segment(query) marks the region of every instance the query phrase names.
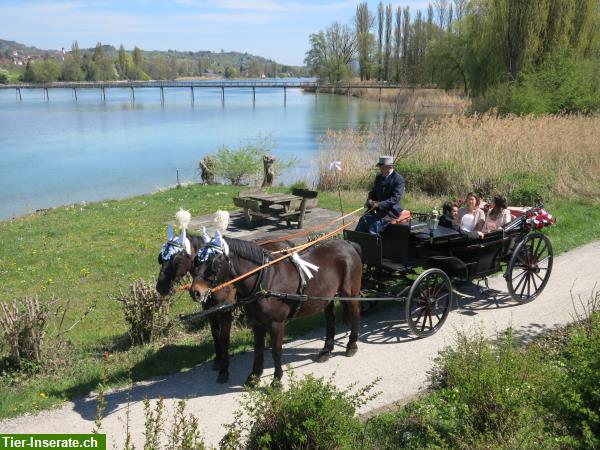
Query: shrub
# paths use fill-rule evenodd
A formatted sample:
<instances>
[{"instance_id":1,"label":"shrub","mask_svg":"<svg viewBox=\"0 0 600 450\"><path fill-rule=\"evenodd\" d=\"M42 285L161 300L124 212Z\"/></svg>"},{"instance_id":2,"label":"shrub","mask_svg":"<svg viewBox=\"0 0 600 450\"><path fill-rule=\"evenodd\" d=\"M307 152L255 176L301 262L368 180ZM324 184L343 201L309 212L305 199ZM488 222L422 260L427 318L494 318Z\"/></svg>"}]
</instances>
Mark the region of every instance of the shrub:
<instances>
[{"instance_id":1,"label":"shrub","mask_svg":"<svg viewBox=\"0 0 600 450\"><path fill-rule=\"evenodd\" d=\"M456 348L445 350L437 359L430 376L433 392L397 411L371 419L366 424L366 443L369 448L392 449L404 446L408 448L519 448L558 447L557 440L561 435L550 403L559 390L559 382L562 378L557 368L544 363L542 353L533 350L524 351L516 345L509 330L494 343L479 335L473 337L459 336Z\"/></svg>"},{"instance_id":2,"label":"shrub","mask_svg":"<svg viewBox=\"0 0 600 450\"><path fill-rule=\"evenodd\" d=\"M559 398L562 413L574 438L571 443L573 447L589 449L595 449L600 447L600 310L591 311L589 318L574 328L571 333L564 352L565 356L564 364L566 372ZM600 296L600 292L594 292L597 302Z\"/></svg>"},{"instance_id":3,"label":"shrub","mask_svg":"<svg viewBox=\"0 0 600 450\"><path fill-rule=\"evenodd\" d=\"M413 159L400 162L396 166L397 170L404 177L406 186L413 190L418 190L433 196L459 196L463 195L471 189L462 175L460 169L455 163L448 161L441 161L437 164L421 163Z\"/></svg>"},{"instance_id":4,"label":"shrub","mask_svg":"<svg viewBox=\"0 0 600 450\"><path fill-rule=\"evenodd\" d=\"M255 185L259 184L263 176L263 156L271 153L277 145L270 134L259 134L253 142L241 145L235 150L225 146L221 146L218 150L215 155L210 155L214 163L214 174L227 180L233 185L238 185L251 184ZM275 173L278 174L297 163L295 159L285 160L286 161L277 159L274 165Z\"/></svg>"},{"instance_id":5,"label":"shrub","mask_svg":"<svg viewBox=\"0 0 600 450\"><path fill-rule=\"evenodd\" d=\"M22 301L13 300L12 304L0 303L0 341L8 348L10 355L10 361L18 367L25 361L36 363L40 363L42 359L42 348L47 326L49 308L47 304L41 304L36 296L35 298L26 298Z\"/></svg>"},{"instance_id":6,"label":"shrub","mask_svg":"<svg viewBox=\"0 0 600 450\"><path fill-rule=\"evenodd\" d=\"M153 280L148 284L142 279L134 282L131 286L128 293L124 293L120 288L119 293L114 300L121 303L126 320L129 325L129 329L128 333L132 343L141 344L152 342L165 334L170 326L168 315L169 314L170 298L161 296L155 289L156 282Z\"/></svg>"},{"instance_id":7,"label":"shrub","mask_svg":"<svg viewBox=\"0 0 600 450\"><path fill-rule=\"evenodd\" d=\"M250 390L245 393L241 403L241 408L236 412L234 422L227 426L228 432L221 442L222 448L231 449L244 448L249 449L328 449L349 448L358 437L361 431L362 425L356 414L358 408L375 396L370 394L376 382L351 393L351 387L345 390L338 390L331 379L327 380L308 375L299 381L292 373L288 389L267 387Z\"/></svg>"}]
</instances>

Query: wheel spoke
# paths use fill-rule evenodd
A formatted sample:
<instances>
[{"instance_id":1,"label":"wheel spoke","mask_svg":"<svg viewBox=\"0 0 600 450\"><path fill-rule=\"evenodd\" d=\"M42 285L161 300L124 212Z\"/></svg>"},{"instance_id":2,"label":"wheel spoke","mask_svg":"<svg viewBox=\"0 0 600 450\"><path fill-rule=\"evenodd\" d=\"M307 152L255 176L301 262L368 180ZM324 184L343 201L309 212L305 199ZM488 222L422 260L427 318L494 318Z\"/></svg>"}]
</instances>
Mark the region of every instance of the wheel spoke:
<instances>
[{"instance_id":1,"label":"wheel spoke","mask_svg":"<svg viewBox=\"0 0 600 450\"><path fill-rule=\"evenodd\" d=\"M533 256L536 261L538 257L538 250L539 250L542 243L543 243L543 239L539 238L537 240L537 246L536 244L535 249L533 252ZM544 250L545 246L542 248L542 252ZM532 246L533 248L533 245Z\"/></svg>"},{"instance_id":2,"label":"wheel spoke","mask_svg":"<svg viewBox=\"0 0 600 450\"><path fill-rule=\"evenodd\" d=\"M427 320L425 319L427 319L427 315L424 316L423 324L421 328L421 332L423 332L426 325Z\"/></svg>"},{"instance_id":3,"label":"wheel spoke","mask_svg":"<svg viewBox=\"0 0 600 450\"><path fill-rule=\"evenodd\" d=\"M533 277L529 276L528 275L527 284L527 298L531 297L530 296L531 279Z\"/></svg>"},{"instance_id":4,"label":"wheel spoke","mask_svg":"<svg viewBox=\"0 0 600 450\"><path fill-rule=\"evenodd\" d=\"M544 262L550 259L552 257L549 255L547 256L541 260L539 260L537 264L538 264L538 266Z\"/></svg>"},{"instance_id":5,"label":"wheel spoke","mask_svg":"<svg viewBox=\"0 0 600 450\"><path fill-rule=\"evenodd\" d=\"M544 282L544 278L542 278L539 274L534 272L534 274L543 284Z\"/></svg>"},{"instance_id":6,"label":"wheel spoke","mask_svg":"<svg viewBox=\"0 0 600 450\"><path fill-rule=\"evenodd\" d=\"M512 277L511 281L513 281L513 283L516 279L525 275L528 273L527 270L523 269L520 269L523 271L516 275L517 276Z\"/></svg>"},{"instance_id":7,"label":"wheel spoke","mask_svg":"<svg viewBox=\"0 0 600 450\"><path fill-rule=\"evenodd\" d=\"M433 330L434 327L433 326L431 314L428 315L429 319L429 325L431 330Z\"/></svg>"},{"instance_id":8,"label":"wheel spoke","mask_svg":"<svg viewBox=\"0 0 600 450\"><path fill-rule=\"evenodd\" d=\"M519 295L521 297L523 297L523 294L525 290L527 284L526 279L527 281L528 277L524 277L522 281L525 281L522 286L522 288Z\"/></svg>"},{"instance_id":9,"label":"wheel spoke","mask_svg":"<svg viewBox=\"0 0 600 450\"><path fill-rule=\"evenodd\" d=\"M535 294L538 290L538 287L536 283L535 277L532 276L531 278L531 282L533 283L535 289L534 292ZM534 275L536 275L535 272Z\"/></svg>"},{"instance_id":10,"label":"wheel spoke","mask_svg":"<svg viewBox=\"0 0 600 450\"><path fill-rule=\"evenodd\" d=\"M415 314L420 311L422 314L422 311L426 308L422 306L420 306L411 311L411 317L414 313Z\"/></svg>"}]
</instances>

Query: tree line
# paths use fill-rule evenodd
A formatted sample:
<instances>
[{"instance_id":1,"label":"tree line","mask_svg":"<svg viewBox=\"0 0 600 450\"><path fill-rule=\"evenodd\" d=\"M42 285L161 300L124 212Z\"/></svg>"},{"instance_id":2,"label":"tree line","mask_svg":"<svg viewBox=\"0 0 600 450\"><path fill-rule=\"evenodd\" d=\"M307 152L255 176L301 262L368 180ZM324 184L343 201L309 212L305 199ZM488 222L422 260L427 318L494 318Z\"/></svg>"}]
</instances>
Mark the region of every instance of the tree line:
<instances>
[{"instance_id":1,"label":"tree line","mask_svg":"<svg viewBox=\"0 0 600 450\"><path fill-rule=\"evenodd\" d=\"M520 75L540 66L554 55L561 54L566 58L597 61L600 55L600 2L595 0L436 0L430 3L425 13L419 10L413 13L408 6L392 8L392 4L379 3L376 11L371 11L366 1L358 4L351 24L336 22L325 29L309 36L310 49L306 54L305 62L313 74L334 83L357 76L362 80L378 80L410 85L463 89L466 94L480 95L492 86L518 80Z\"/></svg>"},{"instance_id":2,"label":"tree line","mask_svg":"<svg viewBox=\"0 0 600 450\"><path fill-rule=\"evenodd\" d=\"M241 77L254 78L288 76L303 76L308 73L302 68L278 64L276 62L244 53L232 52L180 52L169 50L168 52L144 51L136 46L131 52L125 50L122 44L117 51L111 46L99 44L92 50L81 50L76 40L71 47L71 51L64 54L62 60L52 57L47 52L42 59L28 61L20 77L21 81L33 83L44 83L56 81L95 81L169 79L188 76L193 77L211 76L228 78Z\"/></svg>"}]
</instances>

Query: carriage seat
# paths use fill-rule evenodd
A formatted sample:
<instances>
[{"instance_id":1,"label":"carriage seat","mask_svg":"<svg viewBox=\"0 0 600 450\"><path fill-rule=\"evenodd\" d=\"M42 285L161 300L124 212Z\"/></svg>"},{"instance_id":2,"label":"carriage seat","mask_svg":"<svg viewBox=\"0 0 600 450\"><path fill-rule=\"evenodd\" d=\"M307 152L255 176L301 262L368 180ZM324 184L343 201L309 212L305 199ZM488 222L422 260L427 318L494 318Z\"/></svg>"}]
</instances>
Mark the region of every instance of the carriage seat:
<instances>
[{"instance_id":1,"label":"carriage seat","mask_svg":"<svg viewBox=\"0 0 600 450\"><path fill-rule=\"evenodd\" d=\"M411 213L407 210L403 210L398 217L390 221L389 224L392 225L408 222L409 221L411 217Z\"/></svg>"}]
</instances>

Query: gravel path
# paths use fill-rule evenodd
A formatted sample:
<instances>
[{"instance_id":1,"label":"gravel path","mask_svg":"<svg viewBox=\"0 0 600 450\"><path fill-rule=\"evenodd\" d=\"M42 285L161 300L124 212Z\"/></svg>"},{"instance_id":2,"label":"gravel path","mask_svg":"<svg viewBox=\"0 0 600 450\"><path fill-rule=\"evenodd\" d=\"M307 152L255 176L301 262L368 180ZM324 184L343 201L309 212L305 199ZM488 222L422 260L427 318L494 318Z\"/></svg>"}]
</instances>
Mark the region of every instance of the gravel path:
<instances>
[{"instance_id":1,"label":"gravel path","mask_svg":"<svg viewBox=\"0 0 600 450\"><path fill-rule=\"evenodd\" d=\"M321 364L313 362L313 358L323 344L324 331L315 332L285 345L283 361L291 366L297 375L308 373L328 377L335 372L337 385L344 387L355 381L365 384L381 377L377 389L383 393L364 408L364 412L413 396L426 385L426 373L439 350L452 344L457 330L469 330L477 327L489 336L511 326L526 337L573 320L573 306L570 295L571 288L574 295L589 296L600 276L597 264L600 257L600 242L595 242L568 252L555 259L553 273L544 293L530 304L520 305L505 297L506 285L502 276L490 279L490 287L499 290L497 303L490 299L469 296L478 292L473 286L463 288L458 302L459 308L452 312L443 328L434 336L424 339L411 339L403 318L403 305L377 310L363 318L358 353L354 358L346 358L343 353L347 337L347 329L344 325L337 336L335 353L328 362ZM232 421L242 389L241 385L251 369L251 352L232 357L230 382L225 385L215 384L216 373L210 370L210 364L202 364L186 372L137 383L131 393L130 423L136 448L141 448L143 443L143 407L142 400L146 397L152 400L164 397L170 409L180 399L187 399L187 409L200 419L201 430L208 444L216 445L224 433L223 425ZM0 433L84 433L92 431L96 405L94 398L84 398L66 404L59 409L42 412L35 416L28 415L0 422ZM124 422L128 395L126 389L106 393L107 407L103 427L108 439L108 448L121 448L124 438ZM272 361L267 351L265 377L272 375Z\"/></svg>"}]
</instances>

